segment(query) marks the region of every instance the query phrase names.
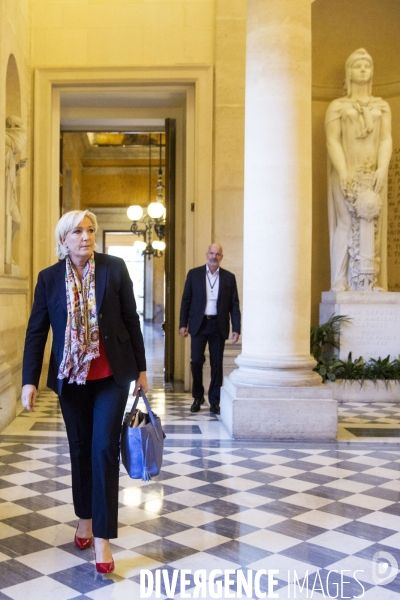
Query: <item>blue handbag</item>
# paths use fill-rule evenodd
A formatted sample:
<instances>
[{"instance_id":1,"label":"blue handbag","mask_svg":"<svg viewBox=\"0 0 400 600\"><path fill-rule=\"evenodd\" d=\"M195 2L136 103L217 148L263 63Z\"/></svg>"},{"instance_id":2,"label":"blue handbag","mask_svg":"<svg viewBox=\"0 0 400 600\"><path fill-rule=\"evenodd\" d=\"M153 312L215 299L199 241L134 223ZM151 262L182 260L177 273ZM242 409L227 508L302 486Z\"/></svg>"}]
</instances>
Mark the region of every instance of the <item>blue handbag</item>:
<instances>
[{"instance_id":1,"label":"blue handbag","mask_svg":"<svg viewBox=\"0 0 400 600\"><path fill-rule=\"evenodd\" d=\"M164 441L165 435L162 428L160 418L151 410L150 405L143 391L139 389L130 412L126 412L122 426L120 446L122 462L129 476L134 479L140 478L144 481L149 481L151 477L159 474L162 465ZM136 407L141 396L148 412L146 414L142 412Z\"/></svg>"}]
</instances>

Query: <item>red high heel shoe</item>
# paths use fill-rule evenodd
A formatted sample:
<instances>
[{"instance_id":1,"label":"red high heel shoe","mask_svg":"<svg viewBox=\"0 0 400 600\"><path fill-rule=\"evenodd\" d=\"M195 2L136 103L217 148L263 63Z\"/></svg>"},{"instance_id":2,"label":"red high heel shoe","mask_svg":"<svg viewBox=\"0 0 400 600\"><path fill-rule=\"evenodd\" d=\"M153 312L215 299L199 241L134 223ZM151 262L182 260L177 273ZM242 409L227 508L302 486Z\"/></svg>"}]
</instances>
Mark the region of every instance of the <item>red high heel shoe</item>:
<instances>
[{"instance_id":1,"label":"red high heel shoe","mask_svg":"<svg viewBox=\"0 0 400 600\"><path fill-rule=\"evenodd\" d=\"M93 535L89 538L82 538L78 537L75 532L74 541L75 545L81 550L87 549L88 548L92 546L93 542ZM76 532L79 529L77 528Z\"/></svg>"},{"instance_id":2,"label":"red high heel shoe","mask_svg":"<svg viewBox=\"0 0 400 600\"><path fill-rule=\"evenodd\" d=\"M96 569L98 573L101 573L108 574L113 572L115 568L115 564L113 559L111 562L107 563L99 563L95 562Z\"/></svg>"}]
</instances>

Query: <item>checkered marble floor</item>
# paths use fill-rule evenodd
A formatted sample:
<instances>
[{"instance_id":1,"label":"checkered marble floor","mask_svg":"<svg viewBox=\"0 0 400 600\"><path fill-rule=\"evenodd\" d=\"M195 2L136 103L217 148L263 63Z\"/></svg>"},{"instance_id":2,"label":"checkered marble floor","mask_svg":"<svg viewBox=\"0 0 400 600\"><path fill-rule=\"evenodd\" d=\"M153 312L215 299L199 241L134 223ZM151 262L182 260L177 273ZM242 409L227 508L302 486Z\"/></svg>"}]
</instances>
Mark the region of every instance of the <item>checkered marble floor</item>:
<instances>
[{"instance_id":1,"label":"checkered marble floor","mask_svg":"<svg viewBox=\"0 0 400 600\"><path fill-rule=\"evenodd\" d=\"M328 597L347 598L361 597L367 600L400 600L400 573L384 586L379 563L387 563L392 570L400 561L400 446L393 437L378 440L353 434L352 439L329 443L232 441L226 434L219 420L203 406L199 414L190 414L191 399L188 395L157 390L150 397L154 410L162 418L167 436L162 474L148 483L130 479L122 469L120 479L119 537L111 542L117 570L109 576L95 576L93 550L80 551L72 544L77 521L72 506L69 453L57 400L51 392L40 395L35 413L21 413L0 436L0 598L54 600L77 598L132 600L140 597L140 572L146 569L154 574L162 568L171 583L174 571L191 570L186 594L194 591L193 571L204 569L208 578L213 570L232 570L231 597L236 597L237 574L277 569L275 591L279 598L323 598ZM400 406L377 404L367 406L354 403L340 406L341 427L395 428L399 426ZM182 598L179 577L174 594L168 593L162 577L160 598ZM267 575L260 577L260 592L268 592ZM225 597L225 581L221 575L222 592L215 597ZM249 597L257 598L257 590L253 587ZM293 587L295 573L300 584Z\"/></svg>"}]
</instances>

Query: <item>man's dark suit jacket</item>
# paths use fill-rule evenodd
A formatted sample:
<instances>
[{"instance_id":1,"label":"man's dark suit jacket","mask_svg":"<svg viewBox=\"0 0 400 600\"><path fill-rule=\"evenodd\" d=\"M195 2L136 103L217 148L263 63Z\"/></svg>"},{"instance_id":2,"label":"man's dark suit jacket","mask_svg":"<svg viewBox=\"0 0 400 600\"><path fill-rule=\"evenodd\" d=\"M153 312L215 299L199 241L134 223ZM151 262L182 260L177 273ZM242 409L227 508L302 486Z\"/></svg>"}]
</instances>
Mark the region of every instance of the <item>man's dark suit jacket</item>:
<instances>
[{"instance_id":1,"label":"man's dark suit jacket","mask_svg":"<svg viewBox=\"0 0 400 600\"><path fill-rule=\"evenodd\" d=\"M206 282L206 265L189 270L183 293L180 314L180 328L188 326L189 332L192 336L197 334L203 321L207 301ZM219 328L222 336L227 340L229 336L229 322L230 316L232 323L232 331L240 334L240 323L241 319L236 281L234 274L220 267L219 270L219 290L217 302L217 315Z\"/></svg>"},{"instance_id":2,"label":"man's dark suit jacket","mask_svg":"<svg viewBox=\"0 0 400 600\"><path fill-rule=\"evenodd\" d=\"M123 259L108 255L95 253L96 302L99 328L103 339L107 357L116 382L121 386L137 379L139 372L146 370L145 354L143 340L133 292L133 286ZM53 332L53 337L47 382L48 386L60 396L64 380L57 379L59 367L63 357L65 334L67 319L66 286L65 282L66 260L62 261L40 272L34 296L34 302L27 329L23 363L23 385L28 384L38 386L43 359L43 355L50 325Z\"/></svg>"}]
</instances>

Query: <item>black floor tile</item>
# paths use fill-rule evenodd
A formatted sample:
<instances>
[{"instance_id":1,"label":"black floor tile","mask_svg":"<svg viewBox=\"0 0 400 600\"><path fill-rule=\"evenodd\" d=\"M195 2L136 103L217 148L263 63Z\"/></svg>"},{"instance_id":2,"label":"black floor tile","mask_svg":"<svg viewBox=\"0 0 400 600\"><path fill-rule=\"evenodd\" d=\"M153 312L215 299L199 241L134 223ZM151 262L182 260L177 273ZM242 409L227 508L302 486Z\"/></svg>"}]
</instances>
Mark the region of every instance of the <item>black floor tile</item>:
<instances>
[{"instance_id":1,"label":"black floor tile","mask_svg":"<svg viewBox=\"0 0 400 600\"><path fill-rule=\"evenodd\" d=\"M375 511L372 509L369 510L361 507L348 504L341 502L334 502L317 509L320 511L348 518L355 520L360 518Z\"/></svg>"},{"instance_id":2,"label":"black floor tile","mask_svg":"<svg viewBox=\"0 0 400 600\"><path fill-rule=\"evenodd\" d=\"M281 499L294 494L293 490L289 490L282 488L266 484L267 485L260 486L256 488L251 489L246 492L261 496L268 499Z\"/></svg>"},{"instance_id":3,"label":"black floor tile","mask_svg":"<svg viewBox=\"0 0 400 600\"><path fill-rule=\"evenodd\" d=\"M234 539L240 537L258 530L258 528L247 524L243 523L227 518L223 518L204 525L199 527L201 529L218 534L219 535Z\"/></svg>"},{"instance_id":4,"label":"black floor tile","mask_svg":"<svg viewBox=\"0 0 400 600\"><path fill-rule=\"evenodd\" d=\"M111 585L115 582L123 580L122 578L114 573L110 575L104 576L96 573L94 564L86 563L71 568L51 574L49 577L75 590L84 594L106 586Z\"/></svg>"},{"instance_id":5,"label":"black floor tile","mask_svg":"<svg viewBox=\"0 0 400 600\"><path fill-rule=\"evenodd\" d=\"M186 525L165 517L158 517L150 520L135 524L135 527L144 531L160 536L165 537L191 529L191 526Z\"/></svg>"},{"instance_id":6,"label":"black floor tile","mask_svg":"<svg viewBox=\"0 0 400 600\"><path fill-rule=\"evenodd\" d=\"M40 493L40 494L44 494L61 490L70 488L70 486L60 482L49 479L40 481L28 484L25 484L24 487Z\"/></svg>"},{"instance_id":7,"label":"black floor tile","mask_svg":"<svg viewBox=\"0 0 400 600\"><path fill-rule=\"evenodd\" d=\"M222 480L229 479L229 476L215 471L205 470L200 471L186 475L186 476L197 480L202 481L209 483L215 483Z\"/></svg>"},{"instance_id":8,"label":"black floor tile","mask_svg":"<svg viewBox=\"0 0 400 600\"><path fill-rule=\"evenodd\" d=\"M34 512L29 513L25 514L3 520L2 522L22 532L29 532L44 528L50 526L59 525L59 522L42 515L38 514Z\"/></svg>"},{"instance_id":9,"label":"black floor tile","mask_svg":"<svg viewBox=\"0 0 400 600\"><path fill-rule=\"evenodd\" d=\"M272 553L242 542L235 540L230 541L206 550L206 553L228 561L240 564L242 567L252 563L270 556Z\"/></svg>"},{"instance_id":10,"label":"black floor tile","mask_svg":"<svg viewBox=\"0 0 400 600\"><path fill-rule=\"evenodd\" d=\"M248 510L248 507L237 505L231 502L225 501L221 499L215 499L215 500L201 504L199 507L203 510L222 517L228 517L238 513L244 511Z\"/></svg>"},{"instance_id":11,"label":"black floor tile","mask_svg":"<svg viewBox=\"0 0 400 600\"><path fill-rule=\"evenodd\" d=\"M279 553L279 554L323 568L347 557L346 553L339 552L313 544L309 542L305 542L289 548Z\"/></svg>"},{"instance_id":12,"label":"black floor tile","mask_svg":"<svg viewBox=\"0 0 400 600\"><path fill-rule=\"evenodd\" d=\"M0 552L2 552L11 558L15 558L36 552L52 548L52 546L33 537L22 532L21 534L6 538L0 539Z\"/></svg>"},{"instance_id":13,"label":"black floor tile","mask_svg":"<svg viewBox=\"0 0 400 600\"><path fill-rule=\"evenodd\" d=\"M309 511L310 509L296 505L287 503L277 500L257 507L258 510L262 510L266 512L272 513L283 517L290 518L294 517Z\"/></svg>"},{"instance_id":14,"label":"black floor tile","mask_svg":"<svg viewBox=\"0 0 400 600\"><path fill-rule=\"evenodd\" d=\"M135 552L143 555L161 563L170 563L176 560L184 558L193 554L197 553L197 550L188 547L163 538L162 539L133 548Z\"/></svg>"},{"instance_id":15,"label":"black floor tile","mask_svg":"<svg viewBox=\"0 0 400 600\"><path fill-rule=\"evenodd\" d=\"M195 488L195 492L201 494L215 498L222 498L229 495L235 494L236 490L232 490L224 486L221 486L215 483L212 483Z\"/></svg>"},{"instance_id":16,"label":"black floor tile","mask_svg":"<svg viewBox=\"0 0 400 600\"><path fill-rule=\"evenodd\" d=\"M357 521L353 521L341 526L334 530L352 536L357 537L368 540L372 542L377 542L395 534L397 531Z\"/></svg>"},{"instance_id":17,"label":"black floor tile","mask_svg":"<svg viewBox=\"0 0 400 600\"><path fill-rule=\"evenodd\" d=\"M39 511L58 506L65 504L66 503L56 499L49 496L40 495L13 501L15 502L13 503L18 505L33 511Z\"/></svg>"},{"instance_id":18,"label":"black floor tile","mask_svg":"<svg viewBox=\"0 0 400 600\"><path fill-rule=\"evenodd\" d=\"M267 528L267 529L287 536L296 538L305 541L318 535L321 535L327 531L323 528L293 520L294 519L288 519Z\"/></svg>"},{"instance_id":19,"label":"black floor tile","mask_svg":"<svg viewBox=\"0 0 400 600\"><path fill-rule=\"evenodd\" d=\"M33 569L30 568L18 561L14 560L8 560L6 561L0 562L0 587L1 589L22 583L42 576L42 574Z\"/></svg>"}]
</instances>

